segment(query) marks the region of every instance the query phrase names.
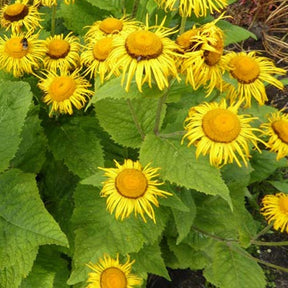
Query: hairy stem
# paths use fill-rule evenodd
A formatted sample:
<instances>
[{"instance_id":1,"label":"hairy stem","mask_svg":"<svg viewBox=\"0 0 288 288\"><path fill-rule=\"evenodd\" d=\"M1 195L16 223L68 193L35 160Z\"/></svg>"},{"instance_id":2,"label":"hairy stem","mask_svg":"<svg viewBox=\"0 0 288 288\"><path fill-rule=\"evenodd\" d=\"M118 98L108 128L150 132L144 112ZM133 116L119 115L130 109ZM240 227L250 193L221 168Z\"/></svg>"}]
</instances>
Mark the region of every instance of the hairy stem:
<instances>
[{"instance_id":1,"label":"hairy stem","mask_svg":"<svg viewBox=\"0 0 288 288\"><path fill-rule=\"evenodd\" d=\"M168 88L167 91L160 97L158 101L158 105L156 113L155 123L154 130L155 135L158 135L160 127L160 123L162 110L167 98L168 92Z\"/></svg>"},{"instance_id":2,"label":"hairy stem","mask_svg":"<svg viewBox=\"0 0 288 288\"><path fill-rule=\"evenodd\" d=\"M185 27L187 18L188 17L184 16L181 18L181 22L179 32L180 36L185 30Z\"/></svg>"}]
</instances>

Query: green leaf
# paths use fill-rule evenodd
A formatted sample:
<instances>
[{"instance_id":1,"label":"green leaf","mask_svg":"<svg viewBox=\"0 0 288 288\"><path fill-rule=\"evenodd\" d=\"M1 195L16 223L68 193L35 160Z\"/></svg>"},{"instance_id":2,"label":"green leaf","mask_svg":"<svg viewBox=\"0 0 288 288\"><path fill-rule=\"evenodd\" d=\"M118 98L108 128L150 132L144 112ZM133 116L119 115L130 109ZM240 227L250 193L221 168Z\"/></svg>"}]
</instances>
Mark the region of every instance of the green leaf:
<instances>
[{"instance_id":1,"label":"green leaf","mask_svg":"<svg viewBox=\"0 0 288 288\"><path fill-rule=\"evenodd\" d=\"M110 11L114 11L116 7L115 6L111 0L85 0L88 2L92 5L101 9L107 10Z\"/></svg>"},{"instance_id":2,"label":"green leaf","mask_svg":"<svg viewBox=\"0 0 288 288\"><path fill-rule=\"evenodd\" d=\"M44 246L40 247L38 255L32 270L28 276L22 282L20 288L34 288L39 287L39 283L41 283L41 288L66 288L70 287L66 283L69 276L69 269L68 271L69 262L63 258L61 254L52 246Z\"/></svg>"},{"instance_id":3,"label":"green leaf","mask_svg":"<svg viewBox=\"0 0 288 288\"><path fill-rule=\"evenodd\" d=\"M266 287L264 272L255 260L251 259L251 256L244 250L238 247L231 245L227 245L223 243L217 243L214 248L211 256L213 259L213 263L208 267L204 271L204 275L207 280L213 284L219 287L224 288L245 288L249 287L258 288L262 288Z\"/></svg>"},{"instance_id":4,"label":"green leaf","mask_svg":"<svg viewBox=\"0 0 288 288\"><path fill-rule=\"evenodd\" d=\"M278 161L276 159L276 154L269 151L263 150L261 154L257 152L254 152L253 155L252 159L250 161L252 167L253 167L254 171L252 171L251 175L250 184L255 182L259 182L264 180L274 173L274 171L278 168L283 167L287 167L287 159L284 158Z\"/></svg>"},{"instance_id":5,"label":"green leaf","mask_svg":"<svg viewBox=\"0 0 288 288\"><path fill-rule=\"evenodd\" d=\"M83 35L87 32L87 28L86 30L82 29L87 26L91 25L96 21L104 18L110 14L108 11L102 10L92 5L86 1L77 1L72 5L66 5L62 0L60 8L57 12L57 18L63 18L65 25L67 29L72 31L76 34ZM74 20L77 19L77 21Z\"/></svg>"},{"instance_id":6,"label":"green leaf","mask_svg":"<svg viewBox=\"0 0 288 288\"><path fill-rule=\"evenodd\" d=\"M74 173L82 178L88 177L98 171L98 167L104 165L103 153L101 144L93 125L95 126L98 124L95 118L91 117L76 118L76 117L62 123L52 122L47 124L47 134L50 147L57 161L63 159L68 168Z\"/></svg>"},{"instance_id":7,"label":"green leaf","mask_svg":"<svg viewBox=\"0 0 288 288\"><path fill-rule=\"evenodd\" d=\"M208 159L204 157L195 158L195 151L194 147L188 148L180 144L180 141L173 141L159 138L154 135L147 135L140 150L140 162L143 164L151 162L153 167L161 167L161 176L163 179L184 187L197 190L197 191L212 195L218 195L227 201L231 207L231 201L228 189L221 177L219 170L214 167L210 166Z\"/></svg>"},{"instance_id":8,"label":"green leaf","mask_svg":"<svg viewBox=\"0 0 288 288\"><path fill-rule=\"evenodd\" d=\"M161 276L169 280L170 280L170 277L167 270L163 259L161 255L161 251L159 246L158 243L155 243L151 245L144 245L144 246L141 250L136 253L131 254L131 258L136 260L133 266L138 273L143 273L143 272Z\"/></svg>"},{"instance_id":9,"label":"green leaf","mask_svg":"<svg viewBox=\"0 0 288 288\"><path fill-rule=\"evenodd\" d=\"M22 138L19 148L14 158L11 160L10 165L12 167L18 168L25 172L38 173L45 160L46 151L47 147L47 140L46 138L38 116L39 111L39 107L35 107L29 111L21 134Z\"/></svg>"},{"instance_id":10,"label":"green leaf","mask_svg":"<svg viewBox=\"0 0 288 288\"><path fill-rule=\"evenodd\" d=\"M153 243L159 238L163 231L168 217L165 208L155 208L156 225L149 218L145 224L139 215L136 219L133 213L129 218L122 221L116 220L114 215L110 215L106 208L105 199L99 197L99 189L92 186L83 185L79 185L76 190L74 195L75 201L75 207L72 220L75 228L75 251L73 259L74 269L69 280L68 284L73 285L86 279L89 270L84 263L97 262L99 257L102 257L104 253L113 254L119 253L123 255L130 253L136 253L143 248L143 244Z\"/></svg>"},{"instance_id":11,"label":"green leaf","mask_svg":"<svg viewBox=\"0 0 288 288\"><path fill-rule=\"evenodd\" d=\"M0 141L0 173L9 167L9 162L14 156L21 141L20 137L25 118L32 100L32 94L30 90L30 86L24 82L0 81L0 137L3 141Z\"/></svg>"},{"instance_id":12,"label":"green leaf","mask_svg":"<svg viewBox=\"0 0 288 288\"><path fill-rule=\"evenodd\" d=\"M35 175L31 174L26 174L16 169L12 169L0 175L0 262L0 283L6 283L4 287L11 288L18 287L22 277L26 277L31 268L36 256L39 245L50 244L55 244L64 246L68 245L66 237L60 229L58 225L45 208L43 203L40 198L35 180Z\"/></svg>"},{"instance_id":13,"label":"green leaf","mask_svg":"<svg viewBox=\"0 0 288 288\"><path fill-rule=\"evenodd\" d=\"M231 24L230 22L224 20L220 20L217 22L217 26L219 26L224 32L225 36L224 41L224 45L226 46L232 43L237 43L247 39L250 37L256 40L257 40L257 38L255 34L239 26Z\"/></svg>"},{"instance_id":14,"label":"green leaf","mask_svg":"<svg viewBox=\"0 0 288 288\"><path fill-rule=\"evenodd\" d=\"M123 99L119 100L109 99L102 100L96 103L95 104L96 114L101 126L109 133L114 141L124 146L136 148L140 146L142 142L142 137L153 130L155 123L155 117L158 106L158 99L150 98L141 98L129 100L129 102ZM165 114L166 106L164 106L161 113L160 126L161 126ZM145 134L143 136L139 133Z\"/></svg>"},{"instance_id":15,"label":"green leaf","mask_svg":"<svg viewBox=\"0 0 288 288\"><path fill-rule=\"evenodd\" d=\"M86 178L81 181L80 183L84 185L91 185L97 187L101 187L106 179L105 175L104 177L104 173L101 169L94 174L89 177Z\"/></svg>"},{"instance_id":16,"label":"green leaf","mask_svg":"<svg viewBox=\"0 0 288 288\"><path fill-rule=\"evenodd\" d=\"M286 192L287 194L288 190L288 181L286 180L284 181L269 181L269 183L275 187L279 192Z\"/></svg>"}]
</instances>

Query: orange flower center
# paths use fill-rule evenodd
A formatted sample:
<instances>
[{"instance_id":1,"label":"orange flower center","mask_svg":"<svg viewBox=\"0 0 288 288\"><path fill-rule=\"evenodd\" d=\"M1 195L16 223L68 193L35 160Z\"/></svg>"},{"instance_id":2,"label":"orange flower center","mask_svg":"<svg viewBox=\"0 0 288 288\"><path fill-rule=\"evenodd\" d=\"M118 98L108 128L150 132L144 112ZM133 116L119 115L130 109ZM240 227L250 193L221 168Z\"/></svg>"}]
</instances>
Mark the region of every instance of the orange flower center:
<instances>
[{"instance_id":1,"label":"orange flower center","mask_svg":"<svg viewBox=\"0 0 288 288\"><path fill-rule=\"evenodd\" d=\"M100 61L105 61L112 50L112 38L104 38L98 41L97 41L93 48L93 54L94 58Z\"/></svg>"},{"instance_id":2,"label":"orange flower center","mask_svg":"<svg viewBox=\"0 0 288 288\"><path fill-rule=\"evenodd\" d=\"M144 60L148 60L153 58L157 58L162 52L163 48L163 45L161 40L156 34L149 31L142 30L140 31L136 31L131 33L126 39L125 47L126 47L127 52L132 58L136 58L138 60L136 61Z\"/></svg>"},{"instance_id":3,"label":"orange flower center","mask_svg":"<svg viewBox=\"0 0 288 288\"><path fill-rule=\"evenodd\" d=\"M143 196L145 193L147 189L147 184L148 186L147 180L144 174L140 171L136 169L125 169L119 173L116 179L116 187L118 192L123 196L127 198L136 199Z\"/></svg>"},{"instance_id":4,"label":"orange flower center","mask_svg":"<svg viewBox=\"0 0 288 288\"><path fill-rule=\"evenodd\" d=\"M16 3L8 6L4 12L4 18L9 21L13 22L14 21L18 21L24 18L27 16L29 11L27 6L21 3Z\"/></svg>"},{"instance_id":5,"label":"orange flower center","mask_svg":"<svg viewBox=\"0 0 288 288\"><path fill-rule=\"evenodd\" d=\"M283 194L283 196L282 194L279 198L279 207L281 211L282 212L287 215L288 215L288 196Z\"/></svg>"},{"instance_id":6,"label":"orange flower center","mask_svg":"<svg viewBox=\"0 0 288 288\"><path fill-rule=\"evenodd\" d=\"M54 39L50 41L48 45L48 50L47 54L50 58L54 59L65 58L69 52L70 50L70 45L66 40L60 39Z\"/></svg>"},{"instance_id":7,"label":"orange flower center","mask_svg":"<svg viewBox=\"0 0 288 288\"><path fill-rule=\"evenodd\" d=\"M54 79L51 84L49 88L49 94L52 99L57 102L60 102L70 98L73 94L77 86L76 81L72 78L68 76L59 76Z\"/></svg>"},{"instance_id":8,"label":"orange flower center","mask_svg":"<svg viewBox=\"0 0 288 288\"><path fill-rule=\"evenodd\" d=\"M229 110L223 109L218 108L207 112L204 116L202 122L202 127L205 134L208 138L215 142L224 143L229 143L237 138L241 130L240 122L237 116Z\"/></svg>"},{"instance_id":9,"label":"orange flower center","mask_svg":"<svg viewBox=\"0 0 288 288\"><path fill-rule=\"evenodd\" d=\"M120 32L123 28L123 24L121 20L114 18L106 18L100 23L99 28L101 31L107 34L116 34Z\"/></svg>"},{"instance_id":10,"label":"orange flower center","mask_svg":"<svg viewBox=\"0 0 288 288\"><path fill-rule=\"evenodd\" d=\"M196 29L191 29L185 32L179 36L178 37L176 40L176 44L177 44L186 52L192 51L197 49L197 45L198 46L199 46L198 48L200 48L199 44L201 45L203 43L197 43L195 40L193 42L193 37L195 38L199 30L200 29L194 28Z\"/></svg>"},{"instance_id":11,"label":"orange flower center","mask_svg":"<svg viewBox=\"0 0 288 288\"><path fill-rule=\"evenodd\" d=\"M231 59L230 64L233 67L231 73L234 78L238 80L238 82L245 84L248 84L254 82L259 76L260 72L260 68L256 60L249 56L245 55L239 55Z\"/></svg>"},{"instance_id":12,"label":"orange flower center","mask_svg":"<svg viewBox=\"0 0 288 288\"><path fill-rule=\"evenodd\" d=\"M211 46L217 50L215 51L205 51L204 54L205 63L210 66L213 66L217 64L221 58L222 54L223 54L224 46L224 42L222 38L223 37L217 37L217 40L215 45L213 45Z\"/></svg>"},{"instance_id":13,"label":"orange flower center","mask_svg":"<svg viewBox=\"0 0 288 288\"><path fill-rule=\"evenodd\" d=\"M28 51L27 47L23 46L23 38L21 37L14 37L10 39L5 43L5 47L4 50L10 57L19 59L25 56L28 52Z\"/></svg>"},{"instance_id":14,"label":"orange flower center","mask_svg":"<svg viewBox=\"0 0 288 288\"><path fill-rule=\"evenodd\" d=\"M288 121L282 120L277 120L272 123L272 127L274 131L278 136L284 143L288 144Z\"/></svg>"},{"instance_id":15,"label":"orange flower center","mask_svg":"<svg viewBox=\"0 0 288 288\"><path fill-rule=\"evenodd\" d=\"M109 267L102 272L100 278L100 287L103 288L127 288L127 280L125 274L119 269L115 267Z\"/></svg>"}]
</instances>

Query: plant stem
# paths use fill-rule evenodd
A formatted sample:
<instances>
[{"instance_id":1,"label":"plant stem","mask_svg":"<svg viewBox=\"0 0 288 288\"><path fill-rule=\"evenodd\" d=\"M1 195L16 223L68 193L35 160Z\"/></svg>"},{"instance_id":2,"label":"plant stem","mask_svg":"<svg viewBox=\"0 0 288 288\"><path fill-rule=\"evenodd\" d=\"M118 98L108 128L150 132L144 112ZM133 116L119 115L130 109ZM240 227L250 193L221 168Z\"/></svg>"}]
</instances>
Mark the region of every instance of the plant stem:
<instances>
[{"instance_id":1,"label":"plant stem","mask_svg":"<svg viewBox=\"0 0 288 288\"><path fill-rule=\"evenodd\" d=\"M185 27L187 18L188 17L184 16L181 18L181 22L179 32L180 36L185 30Z\"/></svg>"},{"instance_id":2,"label":"plant stem","mask_svg":"<svg viewBox=\"0 0 288 288\"><path fill-rule=\"evenodd\" d=\"M144 140L145 136L144 132L138 120L137 116L130 100L131 99L127 99L127 103L129 107L133 120L140 135L142 140Z\"/></svg>"},{"instance_id":3,"label":"plant stem","mask_svg":"<svg viewBox=\"0 0 288 288\"><path fill-rule=\"evenodd\" d=\"M261 236L263 235L270 230L273 225L273 223L272 223L268 225L263 229L254 237L251 239L251 243L255 244L254 242Z\"/></svg>"},{"instance_id":4,"label":"plant stem","mask_svg":"<svg viewBox=\"0 0 288 288\"><path fill-rule=\"evenodd\" d=\"M159 98L158 103L158 107L157 107L155 123L154 130L153 130L156 136L157 134L158 136L160 125L161 116L163 105L164 104L165 104L168 94L168 88L167 91Z\"/></svg>"},{"instance_id":5,"label":"plant stem","mask_svg":"<svg viewBox=\"0 0 288 288\"><path fill-rule=\"evenodd\" d=\"M288 241L275 242L271 242L257 241L251 241L250 243L255 245L264 246L288 246Z\"/></svg>"},{"instance_id":6,"label":"plant stem","mask_svg":"<svg viewBox=\"0 0 288 288\"><path fill-rule=\"evenodd\" d=\"M161 138L165 138L169 139L167 138L172 138L180 136L183 136L185 133L185 131L175 131L175 132L164 134L159 134L157 135Z\"/></svg>"},{"instance_id":7,"label":"plant stem","mask_svg":"<svg viewBox=\"0 0 288 288\"><path fill-rule=\"evenodd\" d=\"M56 14L57 6L55 5L53 5L52 10L51 25L51 33L50 31L51 36L54 36L55 34L55 30L56 18Z\"/></svg>"},{"instance_id":8,"label":"plant stem","mask_svg":"<svg viewBox=\"0 0 288 288\"><path fill-rule=\"evenodd\" d=\"M140 2L140 0L134 0L134 2L132 10L131 17L134 18L136 17Z\"/></svg>"}]
</instances>

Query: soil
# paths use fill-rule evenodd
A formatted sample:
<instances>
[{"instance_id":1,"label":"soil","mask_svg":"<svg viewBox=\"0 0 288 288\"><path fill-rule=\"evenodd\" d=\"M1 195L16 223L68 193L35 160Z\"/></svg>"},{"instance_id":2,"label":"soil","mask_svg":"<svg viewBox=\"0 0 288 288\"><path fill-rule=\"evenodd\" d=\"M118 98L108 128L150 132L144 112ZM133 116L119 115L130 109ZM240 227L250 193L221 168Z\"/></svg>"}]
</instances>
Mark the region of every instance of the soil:
<instances>
[{"instance_id":1,"label":"soil","mask_svg":"<svg viewBox=\"0 0 288 288\"><path fill-rule=\"evenodd\" d=\"M288 61L283 61L266 50L263 44L263 39L261 35L261 26L256 23L251 24L253 19L255 5L261 5L261 0L241 0L231 5L230 5L226 15L230 15L234 18L230 21L234 24L250 30L258 36L258 41L251 38L236 46L231 47L227 47L234 51L255 51L253 50L261 51L262 55L268 57L274 61L276 66L287 70L288 65ZM170 282L163 278L155 275L149 275L147 282L147 288L213 288L214 286L208 283L203 276L201 271L192 271L188 269L184 270L174 270L167 268L172 281ZM288 246L261 246L257 251L256 257L266 262L288 268ZM269 100L266 104L271 105L288 113L288 89L287 85L282 91L269 84L266 88L267 96ZM288 288L288 273L284 272L262 265L264 271L267 279L267 283L266 288ZM261 241L273 242L288 241L288 235L274 231L273 233L262 236ZM280 1L275 0L276 3ZM255 288L253 287L246 287L249 288Z\"/></svg>"}]
</instances>

